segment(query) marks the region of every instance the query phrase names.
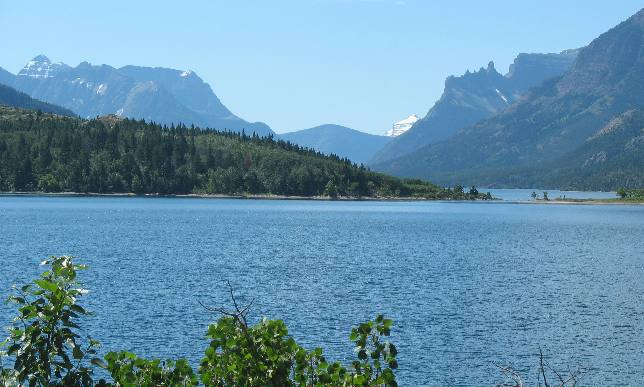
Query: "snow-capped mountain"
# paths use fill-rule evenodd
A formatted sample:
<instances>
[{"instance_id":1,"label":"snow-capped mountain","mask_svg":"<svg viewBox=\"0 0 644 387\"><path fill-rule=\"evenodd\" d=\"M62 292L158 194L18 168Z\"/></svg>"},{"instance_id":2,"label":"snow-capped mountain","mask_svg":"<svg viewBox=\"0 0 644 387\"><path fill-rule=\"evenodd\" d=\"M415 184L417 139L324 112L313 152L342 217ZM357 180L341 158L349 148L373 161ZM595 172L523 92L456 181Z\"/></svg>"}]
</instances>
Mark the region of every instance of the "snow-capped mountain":
<instances>
[{"instance_id":1,"label":"snow-capped mountain","mask_svg":"<svg viewBox=\"0 0 644 387\"><path fill-rule=\"evenodd\" d=\"M392 128L386 132L386 136L391 137L396 137L404 133L410 129L420 118L415 114L413 114L408 117L404 119L393 124Z\"/></svg>"},{"instance_id":2,"label":"snow-capped mountain","mask_svg":"<svg viewBox=\"0 0 644 387\"><path fill-rule=\"evenodd\" d=\"M16 76L5 71L0 71L1 81L35 98L70 109L82 117L89 118L110 114L167 124L182 124L226 130L253 132L262 135L273 134L272 130L264 123L250 123L236 116L222 104L209 85L202 80L197 74L189 70L184 71L165 68L155 68L131 66L116 68L106 65L96 66L84 61L75 67L53 62L43 55L38 55L26 64Z\"/></svg>"},{"instance_id":3,"label":"snow-capped mountain","mask_svg":"<svg viewBox=\"0 0 644 387\"><path fill-rule=\"evenodd\" d=\"M56 73L60 72L62 70L66 70L70 67L61 62L53 63L47 57L43 55L39 55L27 63L23 69L18 73L18 76L22 76L34 78L50 78L54 77Z\"/></svg>"}]
</instances>

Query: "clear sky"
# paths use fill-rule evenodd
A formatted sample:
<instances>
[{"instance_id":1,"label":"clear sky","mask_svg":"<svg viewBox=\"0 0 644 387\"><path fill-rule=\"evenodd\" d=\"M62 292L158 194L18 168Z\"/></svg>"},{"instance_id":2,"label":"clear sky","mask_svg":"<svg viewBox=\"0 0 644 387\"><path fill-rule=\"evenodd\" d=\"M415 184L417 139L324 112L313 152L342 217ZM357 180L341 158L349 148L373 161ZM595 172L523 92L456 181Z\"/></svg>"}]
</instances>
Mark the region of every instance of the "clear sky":
<instances>
[{"instance_id":1,"label":"clear sky","mask_svg":"<svg viewBox=\"0 0 644 387\"><path fill-rule=\"evenodd\" d=\"M548 0L532 1L500 0L496 1L424 0L250 0L170 1L122 0L18 1L0 0L1 67L15 73L31 58L42 53L52 60L74 65L86 60L94 64L158 66L193 70L207 82L227 107L246 120L267 122L277 133L302 129L325 123L334 123L381 135L395 122L413 113L423 116L441 94L445 77L477 69L493 59L499 72L505 73L513 59L519 52L554 52L586 45L595 37L644 7L643 0Z\"/></svg>"}]
</instances>

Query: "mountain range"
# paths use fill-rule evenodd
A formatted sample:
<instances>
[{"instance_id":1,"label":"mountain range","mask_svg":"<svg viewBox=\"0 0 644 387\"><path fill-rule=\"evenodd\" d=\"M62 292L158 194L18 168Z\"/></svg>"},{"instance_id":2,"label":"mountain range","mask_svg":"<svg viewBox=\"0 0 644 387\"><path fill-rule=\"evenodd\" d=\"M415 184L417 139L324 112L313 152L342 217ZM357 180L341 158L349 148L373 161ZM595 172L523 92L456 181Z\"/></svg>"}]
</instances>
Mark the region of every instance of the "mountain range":
<instances>
[{"instance_id":1,"label":"mountain range","mask_svg":"<svg viewBox=\"0 0 644 387\"><path fill-rule=\"evenodd\" d=\"M443 94L424 117L413 125L410 129L389 143L375 154L369 163L380 168L386 168L386 161L395 159L412 152L426 145L438 142L452 136L460 129L481 120L492 116L504 110L520 99L530 88L538 85L546 79L563 74L572 64L577 54L578 50L568 50L558 54L519 54L506 75L501 75L495 68L493 62L475 72L468 71L460 77L451 76L446 79Z\"/></svg>"},{"instance_id":2,"label":"mountain range","mask_svg":"<svg viewBox=\"0 0 644 387\"><path fill-rule=\"evenodd\" d=\"M52 62L45 55L38 55L30 61L15 75L0 68L0 83L10 86L40 100L66 108L85 118L114 114L119 116L146 120L169 125L181 123L224 130L254 132L260 135L274 134L272 130L264 123L250 123L238 117L225 107L209 86L194 72L155 67L156 68L131 66L116 68L106 65L96 66L84 61L75 67Z\"/></svg>"},{"instance_id":3,"label":"mountain range","mask_svg":"<svg viewBox=\"0 0 644 387\"><path fill-rule=\"evenodd\" d=\"M329 124L280 135L283 140L367 165L374 170L399 176L426 179L445 185L459 184L498 187L597 189L612 190L621 187L644 187L644 9L599 37L584 48L549 54L519 54L505 75L498 72L492 62L476 71L448 77L441 97L421 120L414 115L396 123L388 136L376 136L338 125ZM16 75L0 68L0 90L0 104L70 116L77 115L87 118L111 114L167 124L183 124L264 135L275 135L266 124L248 122L236 116L222 104L209 85L191 71L131 66L116 68L106 65L97 66L84 62L75 67L53 62L41 54L32 60Z\"/></svg>"},{"instance_id":4,"label":"mountain range","mask_svg":"<svg viewBox=\"0 0 644 387\"><path fill-rule=\"evenodd\" d=\"M443 184L466 183L486 186L575 188L614 189L620 186L634 187L644 185L644 124L641 112L644 105L644 8L627 20L601 35L580 51L571 67L561 76L548 79L512 105L495 115L463 128L447 139L427 145L393 160L373 164L375 169L399 175L425 178Z\"/></svg>"}]
</instances>

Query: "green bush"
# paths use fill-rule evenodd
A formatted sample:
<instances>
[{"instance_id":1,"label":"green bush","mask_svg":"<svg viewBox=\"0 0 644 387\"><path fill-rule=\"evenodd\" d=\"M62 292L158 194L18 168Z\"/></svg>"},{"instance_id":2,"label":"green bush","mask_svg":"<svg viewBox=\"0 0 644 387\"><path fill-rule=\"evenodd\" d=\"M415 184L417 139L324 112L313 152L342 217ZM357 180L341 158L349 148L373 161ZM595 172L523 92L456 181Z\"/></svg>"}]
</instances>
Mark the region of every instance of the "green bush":
<instances>
[{"instance_id":1,"label":"green bush","mask_svg":"<svg viewBox=\"0 0 644 387\"><path fill-rule=\"evenodd\" d=\"M10 356L15 359L13 370L0 369L0 373L6 386L10 381L31 386L67 385L65 386L91 385L92 370L87 363L88 356L94 355L99 344L95 339L87 338L84 343L79 333L79 327L75 321L80 317L89 313L76 303L85 291L76 279L77 271L85 269L85 266L73 264L71 257L63 256L42 262L51 266L50 270L46 271L33 283L14 289L16 293L9 298L9 302L16 304L18 314L9 330L9 337L3 342L4 352L0 352L0 356Z\"/></svg>"},{"instance_id":2,"label":"green bush","mask_svg":"<svg viewBox=\"0 0 644 387\"><path fill-rule=\"evenodd\" d=\"M206 336L210 341L196 375L186 359L172 360L145 359L129 352L110 352L102 359L96 356L99 342L88 337L83 339L79 332L79 319L90 314L77 303L85 292L77 278L77 272L86 268L82 265L74 264L70 256L55 257L42 263L51 267L31 284L16 289L9 301L17 305L18 314L9 330L9 336L2 344L0 354L0 384L4 386L128 386L198 386L199 380L206 386L396 386L397 350L393 344L384 339L390 335L393 322L381 315L352 329L350 339L355 345L356 359L348 368L338 362L327 362L320 347L308 352L289 335L284 321L263 319L255 325L249 325L246 318L251 305L240 307L230 291L235 310L211 309L224 315L209 327ZM94 375L99 368L110 375L111 380L95 380ZM13 361L13 368L4 368L6 360Z\"/></svg>"},{"instance_id":3,"label":"green bush","mask_svg":"<svg viewBox=\"0 0 644 387\"><path fill-rule=\"evenodd\" d=\"M632 189L620 188L617 190L617 194L623 199L644 200L644 189Z\"/></svg>"}]
</instances>

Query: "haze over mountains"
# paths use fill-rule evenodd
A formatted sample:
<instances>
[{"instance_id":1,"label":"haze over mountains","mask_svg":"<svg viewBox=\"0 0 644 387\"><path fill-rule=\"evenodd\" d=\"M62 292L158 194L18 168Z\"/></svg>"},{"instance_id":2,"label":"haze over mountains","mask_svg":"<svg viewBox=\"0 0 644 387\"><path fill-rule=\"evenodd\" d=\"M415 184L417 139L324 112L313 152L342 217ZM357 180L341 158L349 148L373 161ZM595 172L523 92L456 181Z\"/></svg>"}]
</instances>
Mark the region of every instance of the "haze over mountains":
<instances>
[{"instance_id":1,"label":"haze over mountains","mask_svg":"<svg viewBox=\"0 0 644 387\"><path fill-rule=\"evenodd\" d=\"M426 178L444 184L464 183L488 186L577 188L614 189L619 186L644 186L644 124L641 113L644 103L644 10L640 10L637 14L600 36L580 51L572 67L560 77L550 79L531 91L528 96L496 115L460 130L457 134L443 141L429 144L395 160L374 165L376 169L398 175Z\"/></svg>"},{"instance_id":2,"label":"haze over mountains","mask_svg":"<svg viewBox=\"0 0 644 387\"><path fill-rule=\"evenodd\" d=\"M366 133L353 129L338 125L327 124L304 130L282 134L279 137L285 140L329 154L335 154L344 158L348 158L352 161L359 164L364 163L372 157L376 151L382 148L392 138L385 136L379 136Z\"/></svg>"},{"instance_id":3,"label":"haze over mountains","mask_svg":"<svg viewBox=\"0 0 644 387\"><path fill-rule=\"evenodd\" d=\"M385 136L374 135L339 125L330 124L322 125L308 129L281 134L279 137L285 140L329 154L335 154L344 158L348 158L358 164L364 163L373 158L374 155L394 138L408 131L419 119L415 114L393 124L391 129L387 132Z\"/></svg>"},{"instance_id":4,"label":"haze over mountains","mask_svg":"<svg viewBox=\"0 0 644 387\"><path fill-rule=\"evenodd\" d=\"M18 91L11 87L1 84L0 85L0 105L10 106L23 109L36 110L45 113L51 113L64 116L74 116L75 114L71 111L67 109L31 98L29 95Z\"/></svg>"},{"instance_id":5,"label":"haze over mountains","mask_svg":"<svg viewBox=\"0 0 644 387\"><path fill-rule=\"evenodd\" d=\"M39 55L27 63L16 76L0 68L0 83L11 86L35 98L70 109L81 116L87 118L110 114L156 122L170 125L179 123L226 130L253 132L262 135L273 134L272 130L264 123L250 123L236 116L221 103L208 84L193 72L161 68L126 66L118 69L107 65L97 66L84 62L73 68L63 63L53 63L45 56Z\"/></svg>"}]
</instances>

